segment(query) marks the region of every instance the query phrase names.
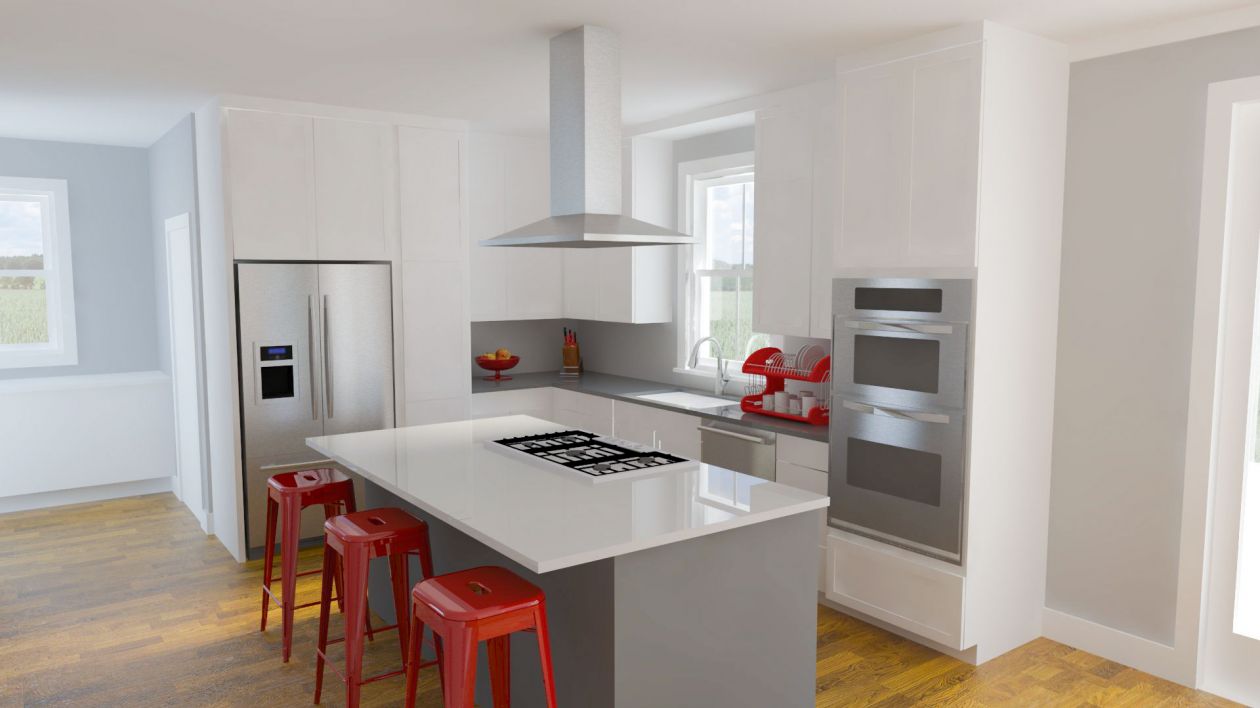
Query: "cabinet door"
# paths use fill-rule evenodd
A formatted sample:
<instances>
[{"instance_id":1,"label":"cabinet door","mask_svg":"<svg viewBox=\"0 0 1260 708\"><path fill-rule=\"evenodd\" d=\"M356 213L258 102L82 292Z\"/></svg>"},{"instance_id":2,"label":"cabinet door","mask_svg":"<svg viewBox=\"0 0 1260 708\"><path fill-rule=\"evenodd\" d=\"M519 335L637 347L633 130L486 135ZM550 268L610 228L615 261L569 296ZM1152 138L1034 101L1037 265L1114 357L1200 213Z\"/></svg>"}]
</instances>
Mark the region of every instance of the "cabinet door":
<instances>
[{"instance_id":1,"label":"cabinet door","mask_svg":"<svg viewBox=\"0 0 1260 708\"><path fill-rule=\"evenodd\" d=\"M323 119L315 119L314 126L315 206L319 260L382 260L390 256L386 217L391 185L387 177L387 162L392 140L389 127L379 124Z\"/></svg>"},{"instance_id":2,"label":"cabinet door","mask_svg":"<svg viewBox=\"0 0 1260 708\"><path fill-rule=\"evenodd\" d=\"M533 248L505 248L507 315L511 318L535 319L561 317L563 313L563 249ZM504 143L504 189L503 214L504 230L510 230L546 217L550 213L549 162L546 140L509 138Z\"/></svg>"},{"instance_id":3,"label":"cabinet door","mask_svg":"<svg viewBox=\"0 0 1260 708\"><path fill-rule=\"evenodd\" d=\"M613 400L604 397L556 388L553 392L553 420L558 423L571 426L601 435L613 435Z\"/></svg>"},{"instance_id":4,"label":"cabinet door","mask_svg":"<svg viewBox=\"0 0 1260 708\"><path fill-rule=\"evenodd\" d=\"M470 418L482 418L512 415L528 415L546 420L551 419L553 411L551 388L508 390L473 394L470 398Z\"/></svg>"},{"instance_id":5,"label":"cabinet door","mask_svg":"<svg viewBox=\"0 0 1260 708\"><path fill-rule=\"evenodd\" d=\"M564 302L563 313L565 317L589 320L600 320L600 251L609 249L563 249L563 284Z\"/></svg>"},{"instance_id":6,"label":"cabinet door","mask_svg":"<svg viewBox=\"0 0 1260 708\"><path fill-rule=\"evenodd\" d=\"M974 267L977 222L981 81L981 45L976 44L936 53L917 62L914 72L913 170L912 174L907 261L909 265Z\"/></svg>"},{"instance_id":7,"label":"cabinet door","mask_svg":"<svg viewBox=\"0 0 1260 708\"><path fill-rule=\"evenodd\" d=\"M462 164L463 138L459 132L400 126L398 130L401 254L403 260L434 262L464 263L468 253L463 231L462 190L463 171Z\"/></svg>"},{"instance_id":8,"label":"cabinet door","mask_svg":"<svg viewBox=\"0 0 1260 708\"><path fill-rule=\"evenodd\" d=\"M613 436L622 439L650 447L655 447L655 420L652 416L653 409L645 406L618 401L614 401L613 412Z\"/></svg>"},{"instance_id":9,"label":"cabinet door","mask_svg":"<svg viewBox=\"0 0 1260 708\"><path fill-rule=\"evenodd\" d=\"M756 332L786 335L809 336L811 291L810 287L812 234L812 128L811 113L807 107L769 109L758 113L756 123L756 152L754 309L753 327Z\"/></svg>"},{"instance_id":10,"label":"cabinet door","mask_svg":"<svg viewBox=\"0 0 1260 708\"><path fill-rule=\"evenodd\" d=\"M838 200L832 196L837 194L836 165L836 112L834 100L826 100L815 112L813 119L814 144L813 207L813 238L811 258L812 264L810 282L811 297L810 310L810 337L829 340L833 337L831 313L833 268L832 253L834 247L836 204Z\"/></svg>"},{"instance_id":11,"label":"cabinet door","mask_svg":"<svg viewBox=\"0 0 1260 708\"><path fill-rule=\"evenodd\" d=\"M451 398L469 395L472 373L469 353L470 349L463 265L459 263L405 261L402 266L404 361L406 401Z\"/></svg>"},{"instance_id":12,"label":"cabinet door","mask_svg":"<svg viewBox=\"0 0 1260 708\"><path fill-rule=\"evenodd\" d=\"M912 67L902 61L842 74L837 84L839 145L840 209L837 221L837 241L833 257L836 267L898 266L902 264L906 251L912 162L913 86Z\"/></svg>"},{"instance_id":13,"label":"cabinet door","mask_svg":"<svg viewBox=\"0 0 1260 708\"><path fill-rule=\"evenodd\" d=\"M227 129L227 191L235 259L316 260L317 254L313 223L313 204L312 123L311 118L258 111L229 109L224 112Z\"/></svg>"},{"instance_id":14,"label":"cabinet door","mask_svg":"<svg viewBox=\"0 0 1260 708\"><path fill-rule=\"evenodd\" d=\"M701 456L701 442L699 428L699 417L657 409L650 409L656 432L656 445L658 449L692 460L699 460Z\"/></svg>"},{"instance_id":15,"label":"cabinet door","mask_svg":"<svg viewBox=\"0 0 1260 708\"><path fill-rule=\"evenodd\" d=\"M504 191L503 137L482 133L469 134L468 199L470 260L469 264L470 312L472 321L493 321L507 319L507 257L514 249L489 248L479 245L480 241L499 235L504 231L503 207Z\"/></svg>"}]
</instances>

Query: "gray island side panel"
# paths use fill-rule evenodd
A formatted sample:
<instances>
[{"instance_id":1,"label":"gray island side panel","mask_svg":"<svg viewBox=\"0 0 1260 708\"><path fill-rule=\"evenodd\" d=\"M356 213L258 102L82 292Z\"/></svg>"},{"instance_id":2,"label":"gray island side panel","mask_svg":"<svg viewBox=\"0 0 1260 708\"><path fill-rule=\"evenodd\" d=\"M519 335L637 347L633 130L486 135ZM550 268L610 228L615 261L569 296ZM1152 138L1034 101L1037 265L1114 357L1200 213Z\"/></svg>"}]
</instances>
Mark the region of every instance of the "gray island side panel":
<instances>
[{"instance_id":1,"label":"gray island side panel","mask_svg":"<svg viewBox=\"0 0 1260 708\"><path fill-rule=\"evenodd\" d=\"M435 569L439 574L481 565L502 565L539 586L546 593L558 705L619 708L813 706L814 700L817 564L817 531L821 509L538 575L368 480L364 508L397 506L428 522ZM511 636L511 693L515 707L545 706L535 635L524 632ZM383 558L372 562L369 597L372 610L392 624L394 616L387 566ZM478 649L477 704L491 704L485 643ZM411 561L411 584L419 581L418 563Z\"/></svg>"}]
</instances>

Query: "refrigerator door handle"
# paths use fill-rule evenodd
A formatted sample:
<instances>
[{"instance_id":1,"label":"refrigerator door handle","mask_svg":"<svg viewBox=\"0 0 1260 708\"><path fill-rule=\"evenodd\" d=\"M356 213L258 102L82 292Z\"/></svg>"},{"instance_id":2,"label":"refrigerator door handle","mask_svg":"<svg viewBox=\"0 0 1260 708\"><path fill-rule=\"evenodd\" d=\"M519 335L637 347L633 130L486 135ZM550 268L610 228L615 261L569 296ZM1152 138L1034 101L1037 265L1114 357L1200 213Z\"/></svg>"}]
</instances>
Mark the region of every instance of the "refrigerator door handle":
<instances>
[{"instance_id":1,"label":"refrigerator door handle","mask_svg":"<svg viewBox=\"0 0 1260 708\"><path fill-rule=\"evenodd\" d=\"M309 393L311 401L311 420L318 420L318 402L316 396L316 366L314 350L316 339L314 331L314 295L308 295L308 353Z\"/></svg>"},{"instance_id":2,"label":"refrigerator door handle","mask_svg":"<svg viewBox=\"0 0 1260 708\"><path fill-rule=\"evenodd\" d=\"M330 419L334 417L332 382L330 372L329 327L328 297L326 293L323 297L323 325L322 329L323 349L323 381L326 417Z\"/></svg>"}]
</instances>

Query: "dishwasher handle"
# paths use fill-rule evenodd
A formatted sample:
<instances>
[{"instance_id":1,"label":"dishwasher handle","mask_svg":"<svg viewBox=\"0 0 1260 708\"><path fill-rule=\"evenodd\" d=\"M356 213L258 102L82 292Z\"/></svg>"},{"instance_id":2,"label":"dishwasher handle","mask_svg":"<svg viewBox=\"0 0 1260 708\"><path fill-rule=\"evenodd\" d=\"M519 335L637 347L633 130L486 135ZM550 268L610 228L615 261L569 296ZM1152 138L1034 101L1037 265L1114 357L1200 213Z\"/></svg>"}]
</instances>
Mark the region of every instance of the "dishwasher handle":
<instances>
[{"instance_id":1,"label":"dishwasher handle","mask_svg":"<svg viewBox=\"0 0 1260 708\"><path fill-rule=\"evenodd\" d=\"M761 445L769 445L775 442L773 439L767 439L753 435L735 432L720 428L704 426L702 425L696 429L702 433L714 433Z\"/></svg>"}]
</instances>

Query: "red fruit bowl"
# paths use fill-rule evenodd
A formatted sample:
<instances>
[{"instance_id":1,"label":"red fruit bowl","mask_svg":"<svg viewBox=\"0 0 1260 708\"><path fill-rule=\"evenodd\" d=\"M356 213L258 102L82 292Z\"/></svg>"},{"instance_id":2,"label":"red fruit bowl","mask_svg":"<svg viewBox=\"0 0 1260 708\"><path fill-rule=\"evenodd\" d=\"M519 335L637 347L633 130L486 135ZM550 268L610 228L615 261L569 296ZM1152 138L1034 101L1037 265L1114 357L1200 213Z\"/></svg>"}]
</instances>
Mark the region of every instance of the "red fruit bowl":
<instances>
[{"instance_id":1,"label":"red fruit bowl","mask_svg":"<svg viewBox=\"0 0 1260 708\"><path fill-rule=\"evenodd\" d=\"M509 380L513 377L507 376L502 376L501 372L513 368L520 362L520 356L513 356L507 359L490 358L479 356L475 360L478 365L483 369L495 372L493 376L485 376L483 380Z\"/></svg>"}]
</instances>

